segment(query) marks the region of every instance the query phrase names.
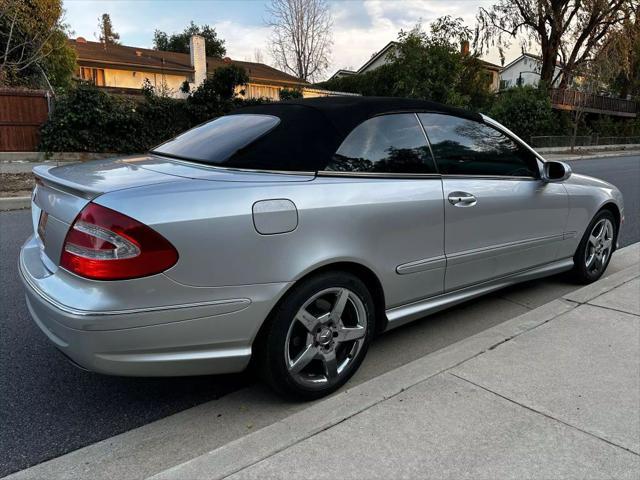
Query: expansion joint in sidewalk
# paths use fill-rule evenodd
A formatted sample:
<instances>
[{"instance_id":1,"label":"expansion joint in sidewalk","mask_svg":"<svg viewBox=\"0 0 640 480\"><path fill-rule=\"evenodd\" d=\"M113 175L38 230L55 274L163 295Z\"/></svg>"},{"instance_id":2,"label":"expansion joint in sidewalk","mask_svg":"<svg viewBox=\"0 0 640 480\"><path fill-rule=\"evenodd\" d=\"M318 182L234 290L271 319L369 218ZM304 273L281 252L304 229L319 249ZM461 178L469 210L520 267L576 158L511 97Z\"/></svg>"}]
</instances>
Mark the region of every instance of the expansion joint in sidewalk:
<instances>
[{"instance_id":1,"label":"expansion joint in sidewalk","mask_svg":"<svg viewBox=\"0 0 640 480\"><path fill-rule=\"evenodd\" d=\"M494 391L459 375L448 371L447 373L458 379L509 402L548 419L562 424L570 428L597 439L610 445L626 451L636 456L640 457L640 454L628 448L601 437L562 420L545 413L519 402Z\"/></svg>"},{"instance_id":2,"label":"expansion joint in sidewalk","mask_svg":"<svg viewBox=\"0 0 640 480\"><path fill-rule=\"evenodd\" d=\"M635 314L628 311L618 309L607 306L599 305L590 303L586 303L586 305L588 305L591 307L593 307L611 311L613 312L620 313L627 315L630 315L638 317L639 316Z\"/></svg>"}]
</instances>

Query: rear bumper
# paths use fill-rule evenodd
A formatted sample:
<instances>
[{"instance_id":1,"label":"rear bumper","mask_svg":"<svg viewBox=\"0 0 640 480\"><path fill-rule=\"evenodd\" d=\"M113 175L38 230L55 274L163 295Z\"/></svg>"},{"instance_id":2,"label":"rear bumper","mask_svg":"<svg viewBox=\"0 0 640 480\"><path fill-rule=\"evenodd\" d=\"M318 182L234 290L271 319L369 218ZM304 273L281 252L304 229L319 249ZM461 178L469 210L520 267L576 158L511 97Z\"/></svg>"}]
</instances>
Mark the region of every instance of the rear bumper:
<instances>
[{"instance_id":1,"label":"rear bumper","mask_svg":"<svg viewBox=\"0 0 640 480\"><path fill-rule=\"evenodd\" d=\"M251 344L259 328L288 284L270 284L262 286L233 287L234 294L243 291L251 295L232 298L219 298L202 302L153 307L131 308L115 311L80 310L66 305L47 291L48 280L57 287L54 293L61 294L60 278L53 280L54 275L66 276L66 272L51 273L43 277L42 265L33 250L34 242L32 237L21 250L19 270L26 289L27 306L35 322L54 345L73 361L85 369L106 374L129 376L177 376L228 373L241 371L247 366L251 356ZM87 295L100 296L95 283L91 283ZM228 295L227 287L215 290L218 297ZM90 296L84 298L87 305L92 303ZM76 294L75 284L69 289Z\"/></svg>"}]
</instances>

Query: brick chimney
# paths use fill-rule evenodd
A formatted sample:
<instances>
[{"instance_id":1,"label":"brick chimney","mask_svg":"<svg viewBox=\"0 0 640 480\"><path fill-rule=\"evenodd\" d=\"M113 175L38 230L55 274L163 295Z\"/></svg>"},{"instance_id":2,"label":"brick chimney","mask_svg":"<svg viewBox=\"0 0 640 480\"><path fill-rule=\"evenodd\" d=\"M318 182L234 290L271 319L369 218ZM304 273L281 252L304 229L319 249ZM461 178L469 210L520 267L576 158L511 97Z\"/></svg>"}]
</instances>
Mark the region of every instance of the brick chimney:
<instances>
[{"instance_id":1,"label":"brick chimney","mask_svg":"<svg viewBox=\"0 0 640 480\"><path fill-rule=\"evenodd\" d=\"M194 87L197 88L205 80L207 75L206 54L205 40L202 36L196 35L192 35L190 39L190 59L191 65L194 69Z\"/></svg>"},{"instance_id":2,"label":"brick chimney","mask_svg":"<svg viewBox=\"0 0 640 480\"><path fill-rule=\"evenodd\" d=\"M469 41L465 40L461 42L461 54L464 56L469 55L470 50L470 46Z\"/></svg>"}]
</instances>

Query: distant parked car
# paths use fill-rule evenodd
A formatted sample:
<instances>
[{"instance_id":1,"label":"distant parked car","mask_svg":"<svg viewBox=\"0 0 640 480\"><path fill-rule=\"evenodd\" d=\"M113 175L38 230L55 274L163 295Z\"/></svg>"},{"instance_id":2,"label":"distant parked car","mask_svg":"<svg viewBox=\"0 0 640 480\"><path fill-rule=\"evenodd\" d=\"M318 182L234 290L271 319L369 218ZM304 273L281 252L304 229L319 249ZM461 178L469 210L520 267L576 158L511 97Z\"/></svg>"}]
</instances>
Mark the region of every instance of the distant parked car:
<instances>
[{"instance_id":1,"label":"distant parked car","mask_svg":"<svg viewBox=\"0 0 640 480\"><path fill-rule=\"evenodd\" d=\"M32 207L34 233L20 251L20 269L26 288L28 306L35 321L58 349L83 368L109 374L139 376L172 376L238 372L252 362L276 391L301 398L316 398L338 389L357 370L375 333L385 331L457 303L521 281L569 270L585 284L599 278L609 263L624 216L622 196L612 184L572 173L565 163L546 161L512 133L488 117L424 101L403 99L343 97L302 100L243 108L189 130L142 156L34 169L37 178Z\"/></svg>"}]
</instances>

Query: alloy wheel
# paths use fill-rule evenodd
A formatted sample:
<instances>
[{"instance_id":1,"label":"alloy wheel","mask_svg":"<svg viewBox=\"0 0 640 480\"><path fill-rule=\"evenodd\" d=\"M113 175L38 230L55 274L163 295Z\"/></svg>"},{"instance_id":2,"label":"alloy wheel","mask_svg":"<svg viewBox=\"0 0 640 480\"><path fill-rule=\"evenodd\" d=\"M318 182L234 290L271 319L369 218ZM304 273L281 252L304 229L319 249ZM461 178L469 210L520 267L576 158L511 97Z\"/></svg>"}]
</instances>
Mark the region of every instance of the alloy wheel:
<instances>
[{"instance_id":1,"label":"alloy wheel","mask_svg":"<svg viewBox=\"0 0 640 480\"><path fill-rule=\"evenodd\" d=\"M614 228L611 221L607 218L603 218L594 225L588 239L585 251L585 266L587 271L591 274L598 274L604 269L611 254L613 245Z\"/></svg>"},{"instance_id":2,"label":"alloy wheel","mask_svg":"<svg viewBox=\"0 0 640 480\"><path fill-rule=\"evenodd\" d=\"M306 301L296 314L287 334L285 346L285 359L287 370L295 382L306 387L320 387L336 381L345 373L357 357L364 344L367 331L367 314L363 301L351 290L340 286L319 291Z\"/></svg>"}]
</instances>

